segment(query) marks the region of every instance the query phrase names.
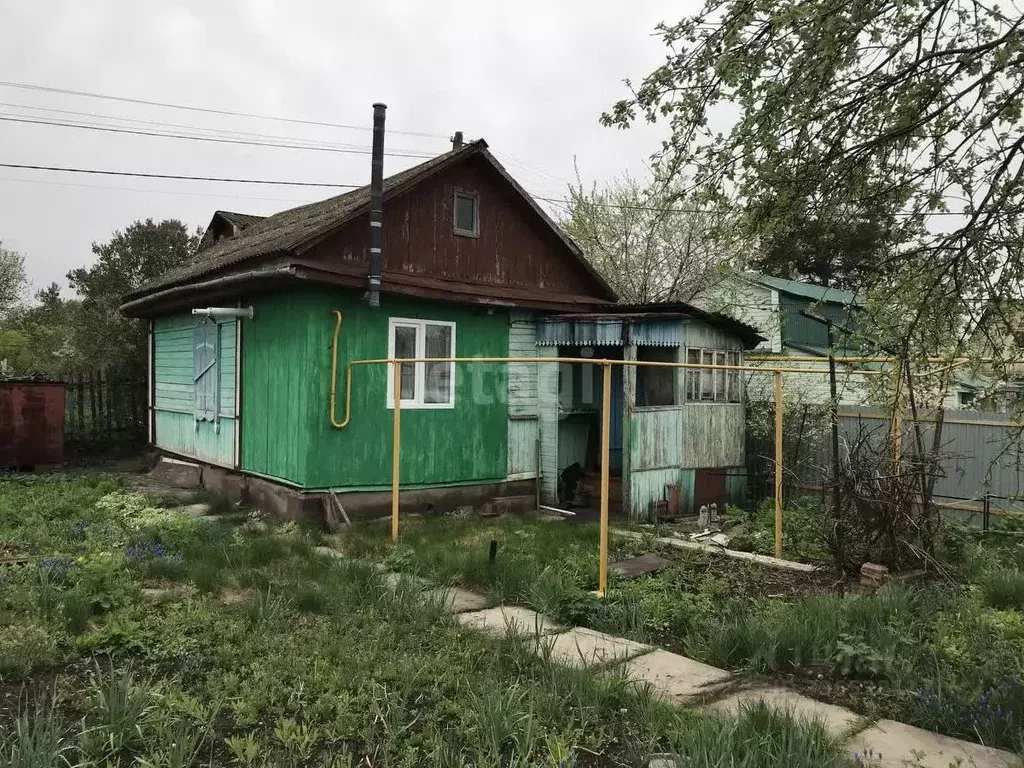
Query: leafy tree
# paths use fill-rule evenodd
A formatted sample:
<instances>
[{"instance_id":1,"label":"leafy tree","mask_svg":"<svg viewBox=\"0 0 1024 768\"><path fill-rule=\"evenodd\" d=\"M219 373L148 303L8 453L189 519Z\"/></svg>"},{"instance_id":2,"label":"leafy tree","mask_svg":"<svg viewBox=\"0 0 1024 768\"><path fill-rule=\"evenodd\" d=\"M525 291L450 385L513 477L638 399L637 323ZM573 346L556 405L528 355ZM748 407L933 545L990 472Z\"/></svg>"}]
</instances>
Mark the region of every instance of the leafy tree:
<instances>
[{"instance_id":1,"label":"leafy tree","mask_svg":"<svg viewBox=\"0 0 1024 768\"><path fill-rule=\"evenodd\" d=\"M1017 294L1024 272L1024 240L1021 217L1024 200L1024 132L1020 129L1024 91L1024 19L1014 6L1002 7L979 0L852 0L708 0L696 16L658 27L672 54L602 120L625 128L638 118L667 121L671 131L658 158L660 172L670 176L693 175L688 200L719 214L720 236L732 232L759 243L786 242L811 221L823 236L852 222L869 222L882 235L855 278L859 289L872 291L879 307L896 308L876 328L884 344L908 347L922 329L937 323L946 329L951 311L956 319L955 347L962 346L967 319L993 297ZM815 248L835 269L836 253Z\"/></svg>"},{"instance_id":2,"label":"leafy tree","mask_svg":"<svg viewBox=\"0 0 1024 768\"><path fill-rule=\"evenodd\" d=\"M644 185L627 174L600 188L595 184L588 189L579 181L569 187L569 215L560 223L566 232L578 243L593 265L619 294L624 303L640 303L689 299L706 286L720 260L709 245L706 234L709 225L704 216L688 214L672 204L677 196L674 185L654 181Z\"/></svg>"},{"instance_id":3,"label":"leafy tree","mask_svg":"<svg viewBox=\"0 0 1024 768\"><path fill-rule=\"evenodd\" d=\"M3 247L2 241L0 241L0 318L18 306L23 299L27 282L24 267L24 257L17 252Z\"/></svg>"},{"instance_id":4,"label":"leafy tree","mask_svg":"<svg viewBox=\"0 0 1024 768\"><path fill-rule=\"evenodd\" d=\"M74 346L88 367L117 366L139 367L145 363L146 333L144 322L124 317L117 311L124 295L173 268L186 264L194 258L198 247L199 236L189 232L188 226L177 220L165 220L158 223L149 219L133 223L123 231L116 231L108 243L93 243L92 250L97 259L92 266L72 270L67 275L70 285L81 298ZM56 301L51 286L48 295L39 297L43 304Z\"/></svg>"}]
</instances>

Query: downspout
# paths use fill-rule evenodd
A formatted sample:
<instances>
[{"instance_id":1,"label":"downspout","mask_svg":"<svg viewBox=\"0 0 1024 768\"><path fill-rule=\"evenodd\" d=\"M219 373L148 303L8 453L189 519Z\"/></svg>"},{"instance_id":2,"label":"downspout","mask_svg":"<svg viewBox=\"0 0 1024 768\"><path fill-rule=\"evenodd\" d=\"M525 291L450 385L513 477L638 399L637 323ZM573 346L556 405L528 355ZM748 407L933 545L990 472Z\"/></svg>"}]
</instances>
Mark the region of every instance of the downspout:
<instances>
[{"instance_id":1,"label":"downspout","mask_svg":"<svg viewBox=\"0 0 1024 768\"><path fill-rule=\"evenodd\" d=\"M382 201L384 133L386 104L376 102L373 106L373 130L371 164L370 203L370 241L368 290L366 295L367 303L370 307L379 307L382 269Z\"/></svg>"}]
</instances>

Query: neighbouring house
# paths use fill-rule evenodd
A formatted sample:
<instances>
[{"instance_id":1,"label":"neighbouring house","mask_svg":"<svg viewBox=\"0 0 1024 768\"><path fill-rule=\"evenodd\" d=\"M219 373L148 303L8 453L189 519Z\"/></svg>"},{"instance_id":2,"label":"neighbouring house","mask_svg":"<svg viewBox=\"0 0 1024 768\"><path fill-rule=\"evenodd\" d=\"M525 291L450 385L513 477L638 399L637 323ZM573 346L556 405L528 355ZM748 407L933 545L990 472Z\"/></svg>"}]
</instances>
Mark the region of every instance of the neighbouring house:
<instances>
[{"instance_id":1,"label":"neighbouring house","mask_svg":"<svg viewBox=\"0 0 1024 768\"><path fill-rule=\"evenodd\" d=\"M863 405L871 402L873 392L871 374L857 373L866 370L877 370L882 366L851 360L872 354L861 345L850 342L848 330L858 326L857 314L864 305L864 299L851 292L798 281L750 273L734 273L725 275L695 301L699 306L734 317L755 327L764 339L755 351L779 358L764 363L765 366L784 364L787 368L808 368L816 373L786 373L783 384L791 397L809 405L828 403L831 397L827 368L829 347L827 325L814 317L834 323L834 350L837 363L837 395L841 405ZM983 383L964 374L955 374L940 402L946 408L970 408ZM748 391L753 399L772 399L771 376L751 373L748 382ZM793 360L793 358L817 358L811 362Z\"/></svg>"},{"instance_id":2,"label":"neighbouring house","mask_svg":"<svg viewBox=\"0 0 1024 768\"><path fill-rule=\"evenodd\" d=\"M684 305L642 308L616 306L616 295L579 250L490 153L483 139L464 145L458 137L451 151L369 186L263 218L219 211L213 217L195 262L165 275L126 297L122 312L150 320L150 442L165 454L202 463L213 483L231 482L252 500L287 516L317 516L329 494L336 493L350 513L376 514L390 507L394 380L386 364L353 365L349 398L346 375L353 361L393 358L524 357L564 355L737 362L760 339L752 327ZM557 363L459 363L427 361L403 364L400 372L402 508L439 510L503 497L559 504L558 479L571 464L593 471L595 392ZM740 378L709 371L626 373L615 367L612 469L631 487L622 504L640 515L672 485L684 485L692 497L742 494L742 479L699 480L695 472L743 467L743 410ZM371 209L379 189L382 215Z\"/></svg>"}]
</instances>

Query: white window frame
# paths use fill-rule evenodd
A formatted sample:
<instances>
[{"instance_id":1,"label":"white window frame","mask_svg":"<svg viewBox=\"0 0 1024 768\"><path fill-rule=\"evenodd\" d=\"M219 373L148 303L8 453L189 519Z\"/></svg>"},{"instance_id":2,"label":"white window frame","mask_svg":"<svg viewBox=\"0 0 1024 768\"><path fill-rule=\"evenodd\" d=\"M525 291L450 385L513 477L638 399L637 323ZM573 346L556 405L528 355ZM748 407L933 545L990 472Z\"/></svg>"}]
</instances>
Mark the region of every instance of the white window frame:
<instances>
[{"instance_id":1,"label":"white window frame","mask_svg":"<svg viewBox=\"0 0 1024 768\"><path fill-rule=\"evenodd\" d=\"M450 328L451 348L451 356L455 357L456 345L456 323L448 321L416 319L412 318L390 317L388 327L388 359L394 359L395 351L395 329L399 327L411 327L416 329L415 358L425 358L426 326L444 326ZM449 379L449 403L425 403L426 363L418 362L414 364L414 397L401 399L401 409L453 409L455 405L455 363L450 364L452 369ZM386 406L389 410L394 408L394 385L395 381L394 364L388 364L387 371Z\"/></svg>"},{"instance_id":2,"label":"white window frame","mask_svg":"<svg viewBox=\"0 0 1024 768\"><path fill-rule=\"evenodd\" d=\"M744 386L743 378L740 370L726 370L715 368L686 368L682 404L734 404L743 402ZM689 364L691 351L699 357L701 363L709 365L743 365L743 354L741 350L697 347L686 347L684 359ZM705 383L710 385L709 397L704 397ZM724 385L723 395L720 396L720 390ZM730 396L734 389L735 399Z\"/></svg>"}]
</instances>

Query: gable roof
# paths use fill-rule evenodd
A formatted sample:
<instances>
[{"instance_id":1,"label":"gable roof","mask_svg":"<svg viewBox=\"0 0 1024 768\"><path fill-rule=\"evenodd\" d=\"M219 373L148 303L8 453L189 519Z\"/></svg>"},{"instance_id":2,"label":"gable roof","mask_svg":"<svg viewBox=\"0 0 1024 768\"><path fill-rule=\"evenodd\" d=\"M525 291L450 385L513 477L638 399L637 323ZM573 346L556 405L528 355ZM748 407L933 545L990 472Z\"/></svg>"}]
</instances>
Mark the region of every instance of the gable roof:
<instances>
[{"instance_id":1,"label":"gable roof","mask_svg":"<svg viewBox=\"0 0 1024 768\"><path fill-rule=\"evenodd\" d=\"M847 305L864 303L862 298L851 292L823 286L781 278L757 274L744 275L748 280L789 295L810 299L817 302L826 302Z\"/></svg>"},{"instance_id":2,"label":"gable roof","mask_svg":"<svg viewBox=\"0 0 1024 768\"><path fill-rule=\"evenodd\" d=\"M370 189L368 185L322 201L297 207L264 218L258 217L239 235L221 240L201 251L196 262L172 270L124 297L125 301L135 300L161 289L188 284L207 275L260 257L278 254L299 255L345 224L368 210L370 202ZM615 301L617 297L614 291L588 261L578 246L559 228L536 202L508 173L487 149L486 141L479 139L384 179L383 190L384 200L397 196L454 164L475 156L481 157L492 166L562 243L585 271L594 279L608 300Z\"/></svg>"},{"instance_id":3,"label":"gable roof","mask_svg":"<svg viewBox=\"0 0 1024 768\"><path fill-rule=\"evenodd\" d=\"M218 236L218 230L222 229L225 224L229 225L239 231L244 230L253 224L267 217L261 216L218 210L213 215L203 234L198 247L198 251L204 251L214 243Z\"/></svg>"}]
</instances>

